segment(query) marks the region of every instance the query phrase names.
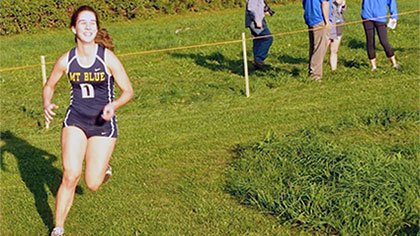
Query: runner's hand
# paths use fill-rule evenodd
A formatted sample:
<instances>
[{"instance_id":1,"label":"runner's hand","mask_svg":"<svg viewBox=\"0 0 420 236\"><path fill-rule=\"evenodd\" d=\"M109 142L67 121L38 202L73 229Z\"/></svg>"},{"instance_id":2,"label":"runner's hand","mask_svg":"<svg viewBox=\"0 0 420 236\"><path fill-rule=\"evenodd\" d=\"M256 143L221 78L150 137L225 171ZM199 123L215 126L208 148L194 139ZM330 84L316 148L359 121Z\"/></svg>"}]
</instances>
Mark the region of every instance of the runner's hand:
<instances>
[{"instance_id":1,"label":"runner's hand","mask_svg":"<svg viewBox=\"0 0 420 236\"><path fill-rule=\"evenodd\" d=\"M108 104L104 107L103 112L101 116L104 120L108 121L112 119L112 118L115 114L114 104L110 103Z\"/></svg>"},{"instance_id":2,"label":"runner's hand","mask_svg":"<svg viewBox=\"0 0 420 236\"><path fill-rule=\"evenodd\" d=\"M53 119L53 118L56 114L57 113L53 112L53 109L57 109L59 107L55 104L50 104L44 107L44 113L46 124L49 125Z\"/></svg>"}]
</instances>

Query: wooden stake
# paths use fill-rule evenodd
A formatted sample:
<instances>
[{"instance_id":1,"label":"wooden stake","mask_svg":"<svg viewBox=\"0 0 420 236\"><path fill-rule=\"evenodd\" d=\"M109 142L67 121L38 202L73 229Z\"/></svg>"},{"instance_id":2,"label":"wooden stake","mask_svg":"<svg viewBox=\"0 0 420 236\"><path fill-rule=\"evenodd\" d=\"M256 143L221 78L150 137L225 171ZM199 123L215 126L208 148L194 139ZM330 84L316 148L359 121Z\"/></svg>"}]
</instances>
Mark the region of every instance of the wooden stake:
<instances>
[{"instance_id":1,"label":"wooden stake","mask_svg":"<svg viewBox=\"0 0 420 236\"><path fill-rule=\"evenodd\" d=\"M248 69L247 57L246 46L246 41L245 34L243 31L242 35L242 39L243 53L244 67L245 85L246 93L246 97L249 97L250 95L249 86Z\"/></svg>"},{"instance_id":2,"label":"wooden stake","mask_svg":"<svg viewBox=\"0 0 420 236\"><path fill-rule=\"evenodd\" d=\"M46 69L45 56L41 56L41 63L42 75L42 79L43 85L44 87L47 81L46 73ZM49 129L49 123L45 122L45 128L48 129Z\"/></svg>"}]
</instances>

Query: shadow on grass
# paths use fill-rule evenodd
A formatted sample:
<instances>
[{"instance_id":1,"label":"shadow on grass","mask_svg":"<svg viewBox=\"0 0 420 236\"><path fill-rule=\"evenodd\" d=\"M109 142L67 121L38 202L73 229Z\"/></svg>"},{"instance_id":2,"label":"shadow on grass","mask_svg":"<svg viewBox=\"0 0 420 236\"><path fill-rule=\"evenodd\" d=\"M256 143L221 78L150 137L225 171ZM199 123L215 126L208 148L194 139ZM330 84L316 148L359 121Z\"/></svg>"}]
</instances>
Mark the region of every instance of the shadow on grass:
<instances>
[{"instance_id":1,"label":"shadow on grass","mask_svg":"<svg viewBox=\"0 0 420 236\"><path fill-rule=\"evenodd\" d=\"M417 225L406 225L395 233L395 235L399 235L404 236L402 235L409 236L415 236L419 235L420 231L420 227Z\"/></svg>"},{"instance_id":2,"label":"shadow on grass","mask_svg":"<svg viewBox=\"0 0 420 236\"><path fill-rule=\"evenodd\" d=\"M356 69L363 68L369 68L369 65L365 62L361 62L357 60L353 59L351 60L345 60L343 61L343 65L348 68L358 68Z\"/></svg>"},{"instance_id":3,"label":"shadow on grass","mask_svg":"<svg viewBox=\"0 0 420 236\"><path fill-rule=\"evenodd\" d=\"M214 71L228 71L235 74L242 76L243 74L243 64L242 60L233 60L226 58L221 52L217 52L209 55L205 55L202 53L195 54L193 53L171 53L170 55L177 58L189 58L194 60L196 64Z\"/></svg>"},{"instance_id":4,"label":"shadow on grass","mask_svg":"<svg viewBox=\"0 0 420 236\"><path fill-rule=\"evenodd\" d=\"M278 67L272 66L270 64L266 64L263 69L256 69L250 62L249 74L263 77L269 77L267 78L273 77L273 78L279 75L279 74L284 75L289 75L293 77L298 77L300 73L300 71L298 68L294 67L290 70Z\"/></svg>"},{"instance_id":5,"label":"shadow on grass","mask_svg":"<svg viewBox=\"0 0 420 236\"><path fill-rule=\"evenodd\" d=\"M353 38L348 41L348 47L352 49L365 49L365 47L366 43L363 41L356 39Z\"/></svg>"},{"instance_id":6,"label":"shadow on grass","mask_svg":"<svg viewBox=\"0 0 420 236\"><path fill-rule=\"evenodd\" d=\"M397 47L393 47L394 52L395 51L404 52L415 52L413 53L417 52L418 48L409 48Z\"/></svg>"},{"instance_id":7,"label":"shadow on grass","mask_svg":"<svg viewBox=\"0 0 420 236\"><path fill-rule=\"evenodd\" d=\"M204 67L214 71L228 71L237 75L244 76L243 60L231 60L227 58L220 52L216 52L209 55L205 55L202 53L195 54L191 53L182 54L184 53L171 53L172 56L178 58L190 58L194 60L196 64ZM285 69L273 66L266 64L263 69L256 69L252 63L248 63L249 71L249 75L266 76L274 76L280 73L288 74L294 77L299 76L299 69L295 68L295 67L290 70ZM305 60L300 58L295 59L288 57L282 59L287 60L290 62L300 63L301 59L303 61Z\"/></svg>"},{"instance_id":8,"label":"shadow on grass","mask_svg":"<svg viewBox=\"0 0 420 236\"><path fill-rule=\"evenodd\" d=\"M48 197L46 185L55 197L61 182L62 172L52 164L57 161L57 157L47 152L32 145L23 139L15 135L9 131L5 131L1 133L1 139L5 144L1 148L0 162L2 171L7 171L7 167L4 162L4 154L7 152L13 155L16 159L22 180L34 196L35 204L37 211L45 225L50 229L53 227L53 214L48 202ZM76 193L83 194L83 189L79 186L77 186Z\"/></svg>"},{"instance_id":9,"label":"shadow on grass","mask_svg":"<svg viewBox=\"0 0 420 236\"><path fill-rule=\"evenodd\" d=\"M285 54L283 54L277 57L280 62L290 64L307 64L309 59L300 57L295 57Z\"/></svg>"}]
</instances>

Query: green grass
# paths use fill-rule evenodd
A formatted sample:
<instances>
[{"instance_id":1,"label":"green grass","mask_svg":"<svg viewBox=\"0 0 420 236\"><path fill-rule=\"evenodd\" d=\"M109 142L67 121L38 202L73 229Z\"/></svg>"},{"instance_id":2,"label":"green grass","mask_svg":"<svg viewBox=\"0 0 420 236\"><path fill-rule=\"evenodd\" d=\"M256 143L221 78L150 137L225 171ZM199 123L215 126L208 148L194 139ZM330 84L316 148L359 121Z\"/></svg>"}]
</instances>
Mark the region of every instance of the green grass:
<instances>
[{"instance_id":1,"label":"green grass","mask_svg":"<svg viewBox=\"0 0 420 236\"><path fill-rule=\"evenodd\" d=\"M251 98L244 97L241 43L126 57L126 53L240 39L241 32L249 33L243 26L243 10L224 11L164 17L160 19L113 24L103 24L111 33L117 46L116 50L128 73L135 89L135 99L117 112L120 134L112 161L115 176L97 193L89 193L82 180L66 224L66 235L282 235L313 234L283 223L264 210L244 205L226 190L227 171L234 158L232 150L235 146L254 142L269 132L282 136L301 129L345 131L336 136L324 131L320 133L326 139L354 150L374 144L382 150L392 149L413 150L406 144L418 145L419 123L411 118L388 129L380 124L385 110L415 112L419 111L419 34L418 13L401 16L396 31L389 31L389 39L403 68L401 72L392 70L379 44L377 53L379 70L376 74L370 72L364 45L364 34L361 24L346 25L340 50L338 71L332 74L325 62L325 77L323 83L312 83L306 77L308 41L306 33L276 37L267 62L274 66L272 71L250 74ZM65 77L59 83L53 100L60 106L56 119L49 130L43 129L41 97L41 66L35 68L0 72L1 95L0 106L1 149L2 153L0 231L5 235L45 235L51 226L56 190L61 177L60 142L61 122L68 104L69 86ZM40 55L45 55L50 63L75 44L70 30L65 29L36 34L0 37L0 68L38 64ZM282 6L273 6L277 14L268 20L272 32L277 33L305 29L300 3ZM348 21L360 20L360 1L351 2L346 16ZM419 7L412 1L398 2L400 12L410 11ZM251 41L247 41L249 59L251 56ZM365 123L379 123L375 129Z\"/></svg>"},{"instance_id":2,"label":"green grass","mask_svg":"<svg viewBox=\"0 0 420 236\"><path fill-rule=\"evenodd\" d=\"M397 146L365 141L349 148L348 143L340 143L330 140L344 140L343 134L353 129L357 129L366 136L374 136L386 126L385 133L390 134L405 129L413 137L417 131L413 123L419 119L418 114L409 119L395 119L391 122L369 123L352 126L340 127L322 127L320 131L306 129L278 138L270 133L262 141L246 145L239 145L234 150L236 157L228 173L227 189L243 203L256 206L260 210L274 215L284 224L296 224L305 228L329 234L358 235L382 235L409 234L418 231L419 205L418 167L416 163L420 161L418 140L408 140L410 135L404 135Z\"/></svg>"}]
</instances>

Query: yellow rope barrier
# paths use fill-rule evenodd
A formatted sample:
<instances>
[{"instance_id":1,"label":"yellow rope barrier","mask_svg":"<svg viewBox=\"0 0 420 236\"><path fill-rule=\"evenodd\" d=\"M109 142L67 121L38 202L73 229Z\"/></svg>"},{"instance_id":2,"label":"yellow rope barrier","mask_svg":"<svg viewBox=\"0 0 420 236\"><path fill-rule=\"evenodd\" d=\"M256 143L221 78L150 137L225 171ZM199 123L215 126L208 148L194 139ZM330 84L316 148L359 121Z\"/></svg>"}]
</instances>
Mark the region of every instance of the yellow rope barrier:
<instances>
[{"instance_id":1,"label":"yellow rope barrier","mask_svg":"<svg viewBox=\"0 0 420 236\"><path fill-rule=\"evenodd\" d=\"M143 51L128 53L124 53L117 55L120 57L149 54L156 53L164 52L181 50L197 48L213 46L230 44L239 43L243 40L232 40L230 41L224 41L220 42L208 43L196 45L185 46L170 48L158 49ZM245 40L250 40L263 38L276 36L280 36L296 34L310 31L315 29L304 29L300 30L292 31L268 35L257 37L250 37ZM4 68L0 68L0 72L20 70L34 68L40 66L39 64L34 64L36 65L31 65L14 67ZM344 26L363 22L368 20L359 20L355 21L347 22L341 24L337 24L337 26ZM420 12L420 9L399 13L398 15L406 15ZM46 65L53 64L55 62L46 62ZM385 18L389 16L382 16L375 19Z\"/></svg>"}]
</instances>

